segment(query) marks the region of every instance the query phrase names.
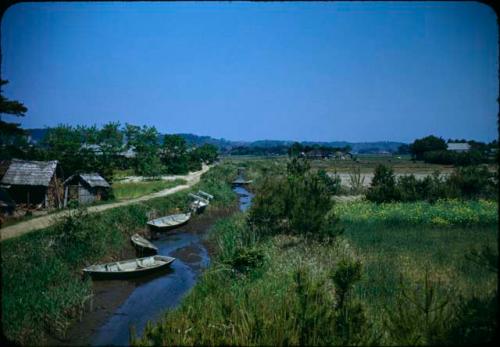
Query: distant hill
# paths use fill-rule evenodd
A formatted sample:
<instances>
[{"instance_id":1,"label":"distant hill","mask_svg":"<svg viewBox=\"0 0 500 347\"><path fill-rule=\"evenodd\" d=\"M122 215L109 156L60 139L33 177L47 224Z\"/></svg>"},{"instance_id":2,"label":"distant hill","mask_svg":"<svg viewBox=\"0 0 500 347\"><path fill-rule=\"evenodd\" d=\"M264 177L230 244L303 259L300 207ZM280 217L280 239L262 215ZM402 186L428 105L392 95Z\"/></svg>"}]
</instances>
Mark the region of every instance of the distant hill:
<instances>
[{"instance_id":1,"label":"distant hill","mask_svg":"<svg viewBox=\"0 0 500 347\"><path fill-rule=\"evenodd\" d=\"M208 136L202 136L186 133L178 134L183 137L189 145L198 146L205 144L211 144L216 146L223 152L229 152L235 148L239 148L240 151L242 147L257 148L273 148L285 146L289 146L296 141L272 140L260 140L251 142L243 141L232 141L221 138L219 139ZM308 146L317 145L331 147L341 147L350 146L353 153L370 153L391 152L396 152L399 146L405 143L400 142L387 141L367 142L357 142L335 141L330 142L310 141L304 141L300 143ZM42 129L37 128L33 129L25 129L30 133L32 143L39 143L45 135L47 128ZM162 133L161 138L164 137Z\"/></svg>"}]
</instances>

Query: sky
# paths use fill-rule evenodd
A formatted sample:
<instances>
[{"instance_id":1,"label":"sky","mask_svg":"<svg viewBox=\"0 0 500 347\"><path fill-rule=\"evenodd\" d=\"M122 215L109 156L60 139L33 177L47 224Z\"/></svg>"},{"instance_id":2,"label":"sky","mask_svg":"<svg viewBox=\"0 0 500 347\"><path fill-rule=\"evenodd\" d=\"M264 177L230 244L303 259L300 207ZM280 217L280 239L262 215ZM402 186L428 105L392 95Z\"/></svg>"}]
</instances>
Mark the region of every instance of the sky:
<instances>
[{"instance_id":1,"label":"sky","mask_svg":"<svg viewBox=\"0 0 500 347\"><path fill-rule=\"evenodd\" d=\"M32 128L69 124L101 125L110 121L155 126L161 133L191 133L228 139L249 141L263 139L315 141L410 141L431 134L446 138L462 138L487 141L497 138L498 92L498 34L496 13L489 7L478 2L377 2L251 3L247 2L73 3L20 3L12 6L4 13L1 24L1 78L10 81L2 90L4 96L21 101L29 108L23 119L3 116L3 120L20 120L23 127Z\"/></svg>"}]
</instances>

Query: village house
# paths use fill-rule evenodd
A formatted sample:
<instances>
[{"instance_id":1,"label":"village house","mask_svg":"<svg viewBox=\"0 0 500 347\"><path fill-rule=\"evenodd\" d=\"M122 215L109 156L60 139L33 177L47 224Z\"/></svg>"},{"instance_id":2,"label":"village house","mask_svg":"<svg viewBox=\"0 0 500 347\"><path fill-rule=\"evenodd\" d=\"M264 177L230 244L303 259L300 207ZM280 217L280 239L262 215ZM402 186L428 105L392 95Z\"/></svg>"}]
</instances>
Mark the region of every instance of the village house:
<instances>
[{"instance_id":1,"label":"village house","mask_svg":"<svg viewBox=\"0 0 500 347\"><path fill-rule=\"evenodd\" d=\"M451 151L460 152L468 152L470 149L470 145L467 143L455 143L451 142L447 144L447 150Z\"/></svg>"},{"instance_id":2,"label":"village house","mask_svg":"<svg viewBox=\"0 0 500 347\"><path fill-rule=\"evenodd\" d=\"M33 207L38 208L58 208L62 207L63 188L62 179L62 171L57 160L51 161L30 161L14 159L6 165L4 164L7 168L0 182L1 186L6 190L11 198L18 205L23 204L29 208Z\"/></svg>"},{"instance_id":3,"label":"village house","mask_svg":"<svg viewBox=\"0 0 500 347\"><path fill-rule=\"evenodd\" d=\"M64 206L66 207L69 201L73 200L78 201L79 204L87 204L107 198L111 186L109 184L104 178L97 173L81 173L70 176L64 183Z\"/></svg>"}]
</instances>

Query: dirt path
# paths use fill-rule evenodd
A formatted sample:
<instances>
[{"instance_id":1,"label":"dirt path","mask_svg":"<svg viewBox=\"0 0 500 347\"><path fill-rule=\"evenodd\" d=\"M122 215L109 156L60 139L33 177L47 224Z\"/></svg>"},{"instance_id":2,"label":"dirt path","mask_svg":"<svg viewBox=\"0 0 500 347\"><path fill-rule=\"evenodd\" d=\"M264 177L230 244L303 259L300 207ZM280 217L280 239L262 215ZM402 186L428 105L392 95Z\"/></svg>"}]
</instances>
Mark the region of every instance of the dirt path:
<instances>
[{"instance_id":1,"label":"dirt path","mask_svg":"<svg viewBox=\"0 0 500 347\"><path fill-rule=\"evenodd\" d=\"M173 194L180 191L187 189L199 182L202 174L209 170L209 166L204 165L202 170L178 177L186 180L188 184L181 185L150 194L141 197L119 202L89 207L87 212L92 213L99 212L114 208L132 204L148 200ZM0 229L0 241L19 236L32 231L48 227L56 223L60 217L67 215L70 211L67 210L49 215L36 218Z\"/></svg>"}]
</instances>

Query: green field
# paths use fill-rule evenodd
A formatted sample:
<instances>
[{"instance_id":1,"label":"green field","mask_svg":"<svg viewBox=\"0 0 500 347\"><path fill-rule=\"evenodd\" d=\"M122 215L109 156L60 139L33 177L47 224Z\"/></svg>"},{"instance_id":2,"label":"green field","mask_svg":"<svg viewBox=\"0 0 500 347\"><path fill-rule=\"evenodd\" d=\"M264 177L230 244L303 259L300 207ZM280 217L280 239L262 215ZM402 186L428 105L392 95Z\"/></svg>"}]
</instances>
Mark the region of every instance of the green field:
<instances>
[{"instance_id":1,"label":"green field","mask_svg":"<svg viewBox=\"0 0 500 347\"><path fill-rule=\"evenodd\" d=\"M158 180L145 181L124 183L114 183L112 186L115 199L120 200L125 200L134 198L160 191L166 189L172 188L179 185L186 184L186 181L182 179L177 179L172 181Z\"/></svg>"}]
</instances>

